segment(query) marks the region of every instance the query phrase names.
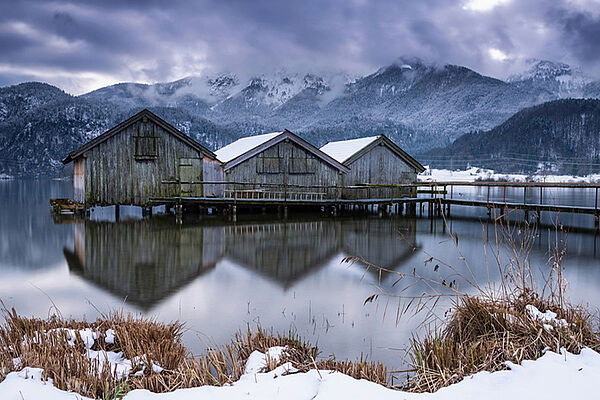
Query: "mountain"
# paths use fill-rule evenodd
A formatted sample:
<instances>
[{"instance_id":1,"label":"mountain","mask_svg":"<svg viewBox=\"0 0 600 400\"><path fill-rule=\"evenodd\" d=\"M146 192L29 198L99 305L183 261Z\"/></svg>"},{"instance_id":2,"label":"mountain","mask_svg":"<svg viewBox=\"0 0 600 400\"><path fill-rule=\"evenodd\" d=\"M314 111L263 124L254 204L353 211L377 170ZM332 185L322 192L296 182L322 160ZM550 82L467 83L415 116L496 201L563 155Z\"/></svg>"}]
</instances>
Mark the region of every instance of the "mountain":
<instances>
[{"instance_id":1,"label":"mountain","mask_svg":"<svg viewBox=\"0 0 600 400\"><path fill-rule=\"evenodd\" d=\"M2 137L0 144L0 171L17 176L52 176L59 174L66 176L70 174L70 166L65 170L61 161L67 153L105 131L140 110L140 108L121 110L108 103L101 103L70 96L55 100L0 122L0 130ZM237 138L233 130L215 124L207 119L193 115L183 109L168 107L150 107L151 110L167 120L180 130L196 140L213 148L221 147Z\"/></svg>"},{"instance_id":2,"label":"mountain","mask_svg":"<svg viewBox=\"0 0 600 400\"><path fill-rule=\"evenodd\" d=\"M198 77L187 77L173 82L152 84L122 83L105 87L80 96L81 98L91 101L110 103L116 105L121 109L149 107L153 106L164 107L178 107L202 116L208 113L211 106L229 97L239 85L237 76L230 74L220 74L220 75L202 78Z\"/></svg>"},{"instance_id":3,"label":"mountain","mask_svg":"<svg viewBox=\"0 0 600 400\"><path fill-rule=\"evenodd\" d=\"M592 81L579 68L575 68L567 64L545 60L532 59L528 61L528 69L521 73L509 77L508 81L518 87L530 90L533 89L539 89L559 98L568 97L581 97L584 87Z\"/></svg>"},{"instance_id":4,"label":"mountain","mask_svg":"<svg viewBox=\"0 0 600 400\"><path fill-rule=\"evenodd\" d=\"M440 167L463 167L468 164L508 171L516 171L533 172L539 169L549 169L574 174L581 174L600 169L600 99L560 99L524 109L493 129L485 132L471 133L463 135L446 148L432 150L423 156L424 160Z\"/></svg>"},{"instance_id":5,"label":"mountain","mask_svg":"<svg viewBox=\"0 0 600 400\"><path fill-rule=\"evenodd\" d=\"M584 86L583 91L583 97L586 98L600 98L600 81L594 81Z\"/></svg>"},{"instance_id":6,"label":"mountain","mask_svg":"<svg viewBox=\"0 0 600 400\"><path fill-rule=\"evenodd\" d=\"M382 121L389 121L424 136L419 145L409 150L416 151L447 144L462 134L474 130L489 129L502 122L521 108L542 102L550 99L546 92L538 90L525 90L500 80L481 75L467 68L453 65L437 66L428 66L416 61L410 64L394 64L362 79L349 86L344 95L337 98L325 106L314 124L338 122L358 115Z\"/></svg>"},{"instance_id":7,"label":"mountain","mask_svg":"<svg viewBox=\"0 0 600 400\"><path fill-rule=\"evenodd\" d=\"M0 88L0 122L4 121L12 117L26 113L40 106L54 101L71 99L73 97L58 88L45 83L35 82L29 82L12 86Z\"/></svg>"},{"instance_id":8,"label":"mountain","mask_svg":"<svg viewBox=\"0 0 600 400\"><path fill-rule=\"evenodd\" d=\"M117 114L112 107L99 107L95 104L75 97L69 97L62 99L58 99L2 121L0 127L2 134L2 140L0 144L0 169L12 175L55 175L62 167L61 160L68 151L75 148L106 130L117 118Z\"/></svg>"},{"instance_id":9,"label":"mountain","mask_svg":"<svg viewBox=\"0 0 600 400\"><path fill-rule=\"evenodd\" d=\"M465 67L454 65L431 65L417 59L403 58L366 76L358 77L342 72L306 73L281 70L271 73L264 73L245 80L231 73L185 78L173 82L150 84L122 83L105 87L80 96L72 96L51 85L35 82L0 88L0 172L15 175L52 175L61 172L60 160L71 150L143 108L149 108L165 119L209 148L216 149L242 136L285 129L291 129L319 147L328 141L385 133L410 153L424 153L431 149L446 146L463 134L490 130L524 108L556 99L564 94L577 92L584 97L600 97L600 83L581 78L580 71L567 65L545 61L534 62L528 70L508 82L485 76Z\"/></svg>"}]
</instances>

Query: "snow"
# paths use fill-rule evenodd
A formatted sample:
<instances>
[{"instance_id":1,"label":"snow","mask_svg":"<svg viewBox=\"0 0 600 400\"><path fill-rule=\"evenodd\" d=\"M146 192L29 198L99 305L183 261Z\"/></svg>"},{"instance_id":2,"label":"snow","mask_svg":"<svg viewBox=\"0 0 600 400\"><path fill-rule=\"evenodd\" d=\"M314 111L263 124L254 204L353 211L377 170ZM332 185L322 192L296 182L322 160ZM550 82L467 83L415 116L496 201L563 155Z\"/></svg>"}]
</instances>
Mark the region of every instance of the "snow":
<instances>
[{"instance_id":1,"label":"snow","mask_svg":"<svg viewBox=\"0 0 600 400\"><path fill-rule=\"evenodd\" d=\"M426 170L418 176L419 181L424 182L473 182L477 180L503 180L515 182L523 182L527 181L542 182L564 182L568 183L579 182L600 182L600 174L594 174L583 176L562 175L540 174L527 175L523 174L509 174L497 173L493 170L484 168L472 167L466 170L431 169L426 165Z\"/></svg>"},{"instance_id":2,"label":"snow","mask_svg":"<svg viewBox=\"0 0 600 400\"><path fill-rule=\"evenodd\" d=\"M107 329L105 333L105 343L108 344L114 344L115 340L115 331L112 329Z\"/></svg>"},{"instance_id":3,"label":"snow","mask_svg":"<svg viewBox=\"0 0 600 400\"><path fill-rule=\"evenodd\" d=\"M560 354L549 351L535 361L524 361L521 366L507 362L507 370L490 373L481 372L466 378L462 381L433 393L410 393L392 390L365 380L357 380L341 373L321 370L311 370L305 373L297 373L288 362L269 372L245 374L235 383L221 387L209 386L178 390L170 393L155 394L145 390L134 390L125 395L124 400L196 400L211 399L220 400L247 399L332 400L336 399L427 400L471 399L510 400L542 398L546 400L578 398L592 398L597 391L597 381L600 374L600 354L585 347L578 356L562 350ZM42 369L26 368L21 371L10 373L0 385L0 399L7 400L38 399L59 400L88 399L76 394L59 390L52 386L52 381L42 382ZM285 350L281 348L273 351L275 355ZM265 359L268 355L262 354L255 357Z\"/></svg>"},{"instance_id":4,"label":"snow","mask_svg":"<svg viewBox=\"0 0 600 400\"><path fill-rule=\"evenodd\" d=\"M216 151L215 152L218 160L222 162L228 162L272 139L282 134L284 132L273 132L254 136L250 136L239 139L228 145Z\"/></svg>"},{"instance_id":5,"label":"snow","mask_svg":"<svg viewBox=\"0 0 600 400\"><path fill-rule=\"evenodd\" d=\"M78 332L83 342L87 349L91 349L99 335L97 331L92 331L89 327L84 329L78 331ZM53 329L47 332L50 334L62 332L66 332L66 337L69 345L74 346L76 341L76 335L77 331L73 329L63 328L59 328L57 329Z\"/></svg>"},{"instance_id":6,"label":"snow","mask_svg":"<svg viewBox=\"0 0 600 400\"><path fill-rule=\"evenodd\" d=\"M543 313L539 309L533 305L530 304L525 307L530 317L534 320L543 322L543 327L548 331L552 331L555 326L565 327L567 324L566 320L562 319L558 319L556 313L549 310Z\"/></svg>"},{"instance_id":7,"label":"snow","mask_svg":"<svg viewBox=\"0 0 600 400\"><path fill-rule=\"evenodd\" d=\"M248 375L255 374L261 372L267 364L268 360L278 362L286 349L286 347L279 346L275 346L268 349L267 354L257 351L253 351L250 355L246 363L245 371L244 373Z\"/></svg>"},{"instance_id":8,"label":"snow","mask_svg":"<svg viewBox=\"0 0 600 400\"><path fill-rule=\"evenodd\" d=\"M374 136L368 137L341 141L329 142L319 149L340 163L343 163L359 151L379 138L381 136Z\"/></svg>"},{"instance_id":9,"label":"snow","mask_svg":"<svg viewBox=\"0 0 600 400\"><path fill-rule=\"evenodd\" d=\"M154 373L159 373L163 371L162 367L145 356L141 356L135 357L131 360L124 358L122 352L117 352L101 350L92 350L96 340L101 336L99 332L88 328L78 330L66 328L58 328L50 330L45 333L46 336L55 336L64 332L67 342L70 346L74 346L76 342L77 334L80 336L86 348L86 354L89 359L97 362L97 372L102 371L105 363L108 363L111 370L119 380L125 379L130 375L133 370L139 370L134 374L137 376L144 374L147 365L150 365ZM114 344L115 336L114 330L108 329L105 334L105 343L110 344ZM35 335L32 342L36 343L40 341L39 335ZM20 364L20 360L14 358L15 365Z\"/></svg>"}]
</instances>

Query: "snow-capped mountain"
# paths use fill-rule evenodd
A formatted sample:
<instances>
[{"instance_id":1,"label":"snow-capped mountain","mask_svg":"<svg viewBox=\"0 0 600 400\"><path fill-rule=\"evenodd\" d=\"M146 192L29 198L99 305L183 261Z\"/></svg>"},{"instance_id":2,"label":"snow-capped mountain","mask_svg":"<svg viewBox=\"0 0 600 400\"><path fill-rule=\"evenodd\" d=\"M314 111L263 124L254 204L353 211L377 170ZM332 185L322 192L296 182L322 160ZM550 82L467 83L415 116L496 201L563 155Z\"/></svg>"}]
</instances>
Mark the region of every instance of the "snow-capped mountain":
<instances>
[{"instance_id":1,"label":"snow-capped mountain","mask_svg":"<svg viewBox=\"0 0 600 400\"><path fill-rule=\"evenodd\" d=\"M545 60L532 59L527 61L528 69L522 73L509 77L508 81L519 87L526 88L536 88L544 90L551 94L560 98L567 97L578 97L582 95L582 91L585 86L591 82L591 79L584 74L580 68L576 68L564 63L556 62Z\"/></svg>"},{"instance_id":2,"label":"snow-capped mountain","mask_svg":"<svg viewBox=\"0 0 600 400\"><path fill-rule=\"evenodd\" d=\"M367 76L357 77L341 72L315 73L279 71L243 79L230 73L185 78L172 82L152 84L123 83L105 87L77 97L72 96L51 85L39 83L28 83L0 89L0 172L19 175L50 174L61 170L60 161L69 151L143 108L148 107L181 130L211 148L216 149L242 136L288 128L318 146L328 141L385 133L409 152L418 154L435 147L446 146L461 135L469 132L490 130L505 121L521 109L559 98L559 94L579 90L585 97L600 97L598 81L581 86L587 80L580 71L563 64L546 62L534 62L529 70L508 82L485 76L465 67L454 65L432 65L417 59L400 59Z\"/></svg>"}]
</instances>

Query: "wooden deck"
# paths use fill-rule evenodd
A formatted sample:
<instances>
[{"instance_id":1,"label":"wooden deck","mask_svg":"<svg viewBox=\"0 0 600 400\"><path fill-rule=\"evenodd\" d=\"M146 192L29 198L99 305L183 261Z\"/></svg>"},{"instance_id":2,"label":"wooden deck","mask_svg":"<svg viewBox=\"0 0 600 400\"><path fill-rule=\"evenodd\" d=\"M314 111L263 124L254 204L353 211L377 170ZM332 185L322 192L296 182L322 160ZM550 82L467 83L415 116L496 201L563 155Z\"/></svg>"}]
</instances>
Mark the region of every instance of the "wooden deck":
<instances>
[{"instance_id":1,"label":"wooden deck","mask_svg":"<svg viewBox=\"0 0 600 400\"><path fill-rule=\"evenodd\" d=\"M593 207L560 205L552 205L529 203L526 204L513 202L492 202L473 200L441 199L441 203L445 205L456 205L478 207L484 207L490 209L514 209L537 212L549 212L568 213L581 214L598 215L598 209Z\"/></svg>"},{"instance_id":2,"label":"wooden deck","mask_svg":"<svg viewBox=\"0 0 600 400\"><path fill-rule=\"evenodd\" d=\"M417 210L431 217L439 217L443 214L450 215L451 206L486 208L489 216L495 210L520 210L525 212L525 219L532 213L539 219L542 212L589 215L593 216L595 229L599 227L600 210L598 205L600 184L596 183L508 182L419 182L415 184L371 184L347 186L304 186L300 185L201 181L192 182L162 181L166 185L176 185L180 187L188 187L193 184L211 188L209 192L218 192L219 196L190 196L182 195L176 196L151 198L144 210L145 216L152 212L152 206L165 205L174 208L176 215L181 216L186 208L215 208L219 213L228 214L235 216L240 208L275 208L287 215L288 207L301 208L319 207L324 211L334 214L341 212L369 212L417 215ZM593 205L574 205L544 202L544 195L548 196L547 190L560 188L577 189L593 191L586 196L593 196ZM457 198L453 195L457 187L477 187L484 188L483 194L479 191L479 199ZM514 189L523 190L522 201L516 201ZM399 189L408 196L398 198ZM507 197L507 188L512 188L511 196ZM87 207L78 204L77 210ZM118 206L115 212L118 218Z\"/></svg>"}]
</instances>

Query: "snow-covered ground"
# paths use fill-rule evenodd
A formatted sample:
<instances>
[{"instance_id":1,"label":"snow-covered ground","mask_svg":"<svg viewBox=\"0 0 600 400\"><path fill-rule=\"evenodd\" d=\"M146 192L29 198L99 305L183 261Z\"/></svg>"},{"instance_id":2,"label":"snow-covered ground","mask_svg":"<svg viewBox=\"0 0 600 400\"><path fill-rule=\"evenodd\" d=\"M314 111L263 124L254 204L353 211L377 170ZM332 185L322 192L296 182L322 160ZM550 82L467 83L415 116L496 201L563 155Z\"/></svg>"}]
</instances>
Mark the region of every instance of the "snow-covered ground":
<instances>
[{"instance_id":1,"label":"snow-covered ground","mask_svg":"<svg viewBox=\"0 0 600 400\"><path fill-rule=\"evenodd\" d=\"M595 174L584 176L560 175L538 174L529 175L521 174L509 174L497 173L493 170L484 168L472 167L466 170L432 169L427 167L423 173L419 174L418 179L423 182L432 181L438 182L449 181L472 182L478 180L492 180L522 182L528 181L541 182L600 182L600 174Z\"/></svg>"},{"instance_id":2,"label":"snow-covered ground","mask_svg":"<svg viewBox=\"0 0 600 400\"><path fill-rule=\"evenodd\" d=\"M507 362L508 370L491 373L481 372L469 377L458 383L442 389L435 393L418 394L395 391L365 380L357 380L337 372L311 370L305 373L294 373L293 367L287 363L270 372L262 373L257 372L266 361L267 356L259 352L253 352L246 367L246 373L234 384L222 387L205 386L191 389L181 389L167 394L155 394L145 390L134 390L125 395L124 400L192 400L213 399L217 400L248 399L330 400L339 399L441 400L448 399L546 399L596 398L597 394L597 382L600 375L600 354L590 349L584 349L578 356L562 350L561 354L549 351L536 361L524 361L521 366ZM56 389L51 382L42 382L40 369L26 368L18 372L10 373L0 385L0 400L40 399L57 400L88 399L78 395ZM278 356L284 348L276 348L269 352L271 358Z\"/></svg>"}]
</instances>

